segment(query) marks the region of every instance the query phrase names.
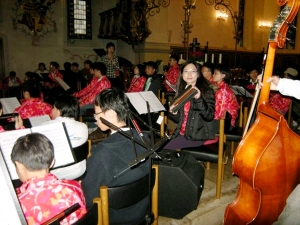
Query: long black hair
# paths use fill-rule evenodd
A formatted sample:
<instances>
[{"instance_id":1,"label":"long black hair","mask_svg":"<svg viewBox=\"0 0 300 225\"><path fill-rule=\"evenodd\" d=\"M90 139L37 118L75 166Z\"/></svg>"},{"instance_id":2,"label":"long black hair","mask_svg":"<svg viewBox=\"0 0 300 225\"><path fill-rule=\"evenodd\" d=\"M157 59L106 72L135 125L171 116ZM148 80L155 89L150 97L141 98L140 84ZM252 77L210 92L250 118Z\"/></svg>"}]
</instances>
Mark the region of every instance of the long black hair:
<instances>
[{"instance_id":1,"label":"long black hair","mask_svg":"<svg viewBox=\"0 0 300 225\"><path fill-rule=\"evenodd\" d=\"M204 98L205 97L207 90L210 89L208 81L205 79L201 72L201 65L194 61L186 61L181 67L180 75L178 81L178 86L177 84L178 91L177 89L176 95L177 95L183 92L186 87L187 83L183 80L183 72L185 67L190 64L193 64L196 68L199 76L198 77L195 85L201 92L201 96L202 94Z\"/></svg>"}]
</instances>

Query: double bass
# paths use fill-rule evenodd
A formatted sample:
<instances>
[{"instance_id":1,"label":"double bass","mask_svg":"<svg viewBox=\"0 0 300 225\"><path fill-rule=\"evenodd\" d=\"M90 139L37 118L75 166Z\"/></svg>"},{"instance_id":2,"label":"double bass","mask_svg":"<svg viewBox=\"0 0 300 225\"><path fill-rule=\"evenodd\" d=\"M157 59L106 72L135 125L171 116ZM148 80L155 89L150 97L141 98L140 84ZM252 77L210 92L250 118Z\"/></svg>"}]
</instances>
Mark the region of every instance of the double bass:
<instances>
[{"instance_id":1,"label":"double bass","mask_svg":"<svg viewBox=\"0 0 300 225\"><path fill-rule=\"evenodd\" d=\"M271 224L277 220L285 205L287 197L300 182L300 149L299 145L300 137L291 130L283 116L270 107L268 103L270 88L270 83L266 82L267 78L271 77L274 63L275 53L277 46L282 48L286 39L286 34L290 24L296 16L299 9L300 0L276 0L279 5L285 5L276 19L271 29L269 40L267 57L264 74L263 83L258 103L255 121L238 146L233 159L232 172L239 177L239 185L237 194L235 200L227 206L224 217L223 225L244 224L249 224L266 225Z\"/></svg>"}]
</instances>

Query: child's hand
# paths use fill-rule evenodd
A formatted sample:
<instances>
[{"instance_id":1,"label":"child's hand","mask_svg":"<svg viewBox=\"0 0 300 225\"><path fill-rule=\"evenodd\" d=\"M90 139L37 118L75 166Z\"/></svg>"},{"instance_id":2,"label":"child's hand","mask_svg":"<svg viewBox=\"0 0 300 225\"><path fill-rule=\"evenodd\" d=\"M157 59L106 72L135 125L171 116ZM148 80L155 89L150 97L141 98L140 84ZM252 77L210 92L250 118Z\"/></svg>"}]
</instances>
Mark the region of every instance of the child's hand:
<instances>
[{"instance_id":1,"label":"child's hand","mask_svg":"<svg viewBox=\"0 0 300 225\"><path fill-rule=\"evenodd\" d=\"M14 118L15 122L15 129L21 129L19 128L23 127L23 121L20 115L19 115Z\"/></svg>"}]
</instances>

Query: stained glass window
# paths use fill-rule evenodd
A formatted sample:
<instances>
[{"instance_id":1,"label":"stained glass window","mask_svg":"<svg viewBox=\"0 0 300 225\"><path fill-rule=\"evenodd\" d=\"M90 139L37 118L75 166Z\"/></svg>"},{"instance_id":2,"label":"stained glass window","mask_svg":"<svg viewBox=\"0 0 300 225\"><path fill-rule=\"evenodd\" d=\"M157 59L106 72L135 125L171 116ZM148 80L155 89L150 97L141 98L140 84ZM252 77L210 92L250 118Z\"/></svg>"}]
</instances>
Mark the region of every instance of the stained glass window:
<instances>
[{"instance_id":1,"label":"stained glass window","mask_svg":"<svg viewBox=\"0 0 300 225\"><path fill-rule=\"evenodd\" d=\"M92 39L91 18L91 1L89 0L68 0L68 38L71 39Z\"/></svg>"}]
</instances>

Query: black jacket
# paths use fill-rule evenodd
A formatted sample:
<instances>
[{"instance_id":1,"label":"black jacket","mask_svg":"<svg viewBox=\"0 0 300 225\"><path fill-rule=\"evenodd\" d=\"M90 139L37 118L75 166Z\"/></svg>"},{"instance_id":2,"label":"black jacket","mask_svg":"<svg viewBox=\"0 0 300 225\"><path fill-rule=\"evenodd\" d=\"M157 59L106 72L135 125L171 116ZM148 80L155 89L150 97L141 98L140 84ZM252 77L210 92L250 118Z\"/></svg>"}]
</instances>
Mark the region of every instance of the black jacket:
<instances>
[{"instance_id":1,"label":"black jacket","mask_svg":"<svg viewBox=\"0 0 300 225\"><path fill-rule=\"evenodd\" d=\"M163 80L159 74L156 74L151 77L151 82L149 87L147 91L152 91L156 96L158 95L158 91L162 88L162 82Z\"/></svg>"},{"instance_id":2,"label":"black jacket","mask_svg":"<svg viewBox=\"0 0 300 225\"><path fill-rule=\"evenodd\" d=\"M93 203L93 198L98 197L99 195L99 189L101 185L105 185L111 187L123 185L136 181L149 173L150 169L150 160L148 159L135 166L122 175L117 178L113 177L128 168L129 163L135 160L134 148L131 140L120 133L113 133L106 139L96 145L92 145L92 152L91 157L88 157L86 175L82 181L82 188L85 195L87 209L91 207ZM135 224L145 213L148 206L148 197L136 204L119 210L110 209L109 218L110 216L110 223L121 224ZM137 144L136 145L137 155L143 154L148 150ZM135 130L134 133L134 137L138 139L140 138ZM131 135L130 130L125 132Z\"/></svg>"},{"instance_id":3,"label":"black jacket","mask_svg":"<svg viewBox=\"0 0 300 225\"><path fill-rule=\"evenodd\" d=\"M185 133L184 135L186 139L191 140L199 141L213 139L215 138L215 134L213 126L213 121L215 109L215 98L213 90L209 89L206 93L205 97L202 96L198 99L192 99L190 109L188 116ZM178 123L177 127L175 131L175 137L178 135L183 122L184 116L183 106L176 115L169 113L170 118L176 123Z\"/></svg>"}]
</instances>

